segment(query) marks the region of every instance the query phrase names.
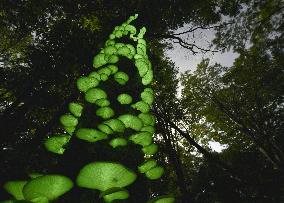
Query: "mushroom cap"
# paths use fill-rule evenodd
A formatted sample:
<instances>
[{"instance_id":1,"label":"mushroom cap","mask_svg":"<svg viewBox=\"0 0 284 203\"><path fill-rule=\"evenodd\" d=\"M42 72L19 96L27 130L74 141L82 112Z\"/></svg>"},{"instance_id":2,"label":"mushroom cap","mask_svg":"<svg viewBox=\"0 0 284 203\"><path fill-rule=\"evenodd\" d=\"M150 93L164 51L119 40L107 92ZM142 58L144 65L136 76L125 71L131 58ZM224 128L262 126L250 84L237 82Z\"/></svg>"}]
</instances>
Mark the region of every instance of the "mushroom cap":
<instances>
[{"instance_id":1,"label":"mushroom cap","mask_svg":"<svg viewBox=\"0 0 284 203\"><path fill-rule=\"evenodd\" d=\"M44 199L49 200L54 200L68 191L73 187L73 182L68 178L64 176L60 175L45 175L33 179L28 182L24 187L23 189L23 193L25 198L25 200L32 201L36 199L39 200L43 201Z\"/></svg>"},{"instance_id":2,"label":"mushroom cap","mask_svg":"<svg viewBox=\"0 0 284 203\"><path fill-rule=\"evenodd\" d=\"M68 105L69 110L74 116L79 117L81 116L83 110L83 106L81 104L73 102L69 103L69 107Z\"/></svg>"},{"instance_id":3,"label":"mushroom cap","mask_svg":"<svg viewBox=\"0 0 284 203\"><path fill-rule=\"evenodd\" d=\"M123 138L119 137L117 138L115 138L110 141L109 144L114 148L121 146L126 146L127 144L127 140Z\"/></svg>"},{"instance_id":4,"label":"mushroom cap","mask_svg":"<svg viewBox=\"0 0 284 203\"><path fill-rule=\"evenodd\" d=\"M80 139L85 140L89 142L96 142L100 140L107 139L107 134L104 133L98 130L89 128L79 128L76 132L76 136Z\"/></svg>"},{"instance_id":5,"label":"mushroom cap","mask_svg":"<svg viewBox=\"0 0 284 203\"><path fill-rule=\"evenodd\" d=\"M78 119L72 115L70 114L65 114L60 117L60 121L63 126L70 127L75 127L78 123Z\"/></svg>"},{"instance_id":6,"label":"mushroom cap","mask_svg":"<svg viewBox=\"0 0 284 203\"><path fill-rule=\"evenodd\" d=\"M123 93L123 94L118 95L117 99L120 104L130 104L132 101L132 97L128 94Z\"/></svg>"},{"instance_id":7,"label":"mushroom cap","mask_svg":"<svg viewBox=\"0 0 284 203\"><path fill-rule=\"evenodd\" d=\"M152 155L156 153L158 150L158 146L155 144L153 143L149 145L142 148L142 150L144 153L144 154L148 155Z\"/></svg>"},{"instance_id":8,"label":"mushroom cap","mask_svg":"<svg viewBox=\"0 0 284 203\"><path fill-rule=\"evenodd\" d=\"M27 182L28 181L8 181L10 182L6 182L3 187L4 187L5 190L10 194L17 200L24 200L23 191L22 193L23 188Z\"/></svg>"},{"instance_id":9,"label":"mushroom cap","mask_svg":"<svg viewBox=\"0 0 284 203\"><path fill-rule=\"evenodd\" d=\"M138 144L144 147L148 146L149 145L153 142L152 134L148 132L140 132L135 134L134 134L129 137L129 141L130 140L136 144Z\"/></svg>"},{"instance_id":10,"label":"mushroom cap","mask_svg":"<svg viewBox=\"0 0 284 203\"><path fill-rule=\"evenodd\" d=\"M164 168L160 166L158 166L153 168L152 168L145 173L146 177L151 180L155 180L160 178L163 174L164 172Z\"/></svg>"},{"instance_id":11,"label":"mushroom cap","mask_svg":"<svg viewBox=\"0 0 284 203\"><path fill-rule=\"evenodd\" d=\"M130 128L136 131L140 131L143 126L143 123L141 119L136 116L129 114L124 114L118 117L118 119L122 121L124 124L126 128Z\"/></svg>"},{"instance_id":12,"label":"mushroom cap","mask_svg":"<svg viewBox=\"0 0 284 203\"><path fill-rule=\"evenodd\" d=\"M128 191L123 188L112 188L106 191L101 193L100 196L103 196L104 201L108 203L111 202L113 202L115 200L121 200L129 198L129 194Z\"/></svg>"},{"instance_id":13,"label":"mushroom cap","mask_svg":"<svg viewBox=\"0 0 284 203\"><path fill-rule=\"evenodd\" d=\"M68 143L71 137L72 136L66 135L60 135L58 136L54 136L47 139L44 144L47 150L51 152L59 154L63 154L65 150L65 149L62 147Z\"/></svg>"},{"instance_id":14,"label":"mushroom cap","mask_svg":"<svg viewBox=\"0 0 284 203\"><path fill-rule=\"evenodd\" d=\"M144 173L157 166L157 164L156 160L152 159L148 160L139 166L138 169L140 173Z\"/></svg>"},{"instance_id":15,"label":"mushroom cap","mask_svg":"<svg viewBox=\"0 0 284 203\"><path fill-rule=\"evenodd\" d=\"M148 201L147 203L174 203L175 200L174 197L173 197L169 195L162 195L164 196L160 196L155 198Z\"/></svg>"},{"instance_id":16,"label":"mushroom cap","mask_svg":"<svg viewBox=\"0 0 284 203\"><path fill-rule=\"evenodd\" d=\"M81 187L92 189L96 189L101 191L105 191L109 189L117 187L122 188L129 185L134 182L136 178L136 174L127 168L120 164L111 162L94 162L88 164L81 169L77 178L77 184Z\"/></svg>"}]
</instances>

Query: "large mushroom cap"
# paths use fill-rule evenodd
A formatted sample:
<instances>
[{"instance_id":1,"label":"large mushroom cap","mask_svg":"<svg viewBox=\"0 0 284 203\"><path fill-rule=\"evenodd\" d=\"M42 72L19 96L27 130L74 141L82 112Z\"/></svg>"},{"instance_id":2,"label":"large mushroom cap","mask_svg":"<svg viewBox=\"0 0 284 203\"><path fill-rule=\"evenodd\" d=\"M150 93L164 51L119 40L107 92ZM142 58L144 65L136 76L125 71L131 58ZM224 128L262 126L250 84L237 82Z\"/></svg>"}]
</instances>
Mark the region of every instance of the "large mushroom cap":
<instances>
[{"instance_id":1,"label":"large mushroom cap","mask_svg":"<svg viewBox=\"0 0 284 203\"><path fill-rule=\"evenodd\" d=\"M68 178L64 176L58 175L44 175L31 180L24 186L23 191L24 196L26 200L34 202L42 202L42 200L54 200L68 191L73 187L73 185L72 181Z\"/></svg>"},{"instance_id":2,"label":"large mushroom cap","mask_svg":"<svg viewBox=\"0 0 284 203\"><path fill-rule=\"evenodd\" d=\"M107 162L96 162L88 164L81 169L77 178L77 184L81 187L83 187L91 189L97 189L101 191L104 191L114 187L122 188L129 185L134 182L136 178L136 174L128 169L122 165L117 163Z\"/></svg>"}]
</instances>

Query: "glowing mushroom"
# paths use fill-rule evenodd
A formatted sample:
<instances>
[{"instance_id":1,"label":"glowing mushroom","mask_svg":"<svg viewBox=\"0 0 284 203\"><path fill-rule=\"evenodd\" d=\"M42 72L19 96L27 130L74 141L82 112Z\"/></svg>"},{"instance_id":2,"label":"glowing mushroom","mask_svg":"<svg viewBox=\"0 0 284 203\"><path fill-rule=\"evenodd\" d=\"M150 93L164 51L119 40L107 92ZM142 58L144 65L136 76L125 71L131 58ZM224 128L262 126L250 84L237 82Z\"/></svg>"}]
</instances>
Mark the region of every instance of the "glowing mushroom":
<instances>
[{"instance_id":1,"label":"glowing mushroom","mask_svg":"<svg viewBox=\"0 0 284 203\"><path fill-rule=\"evenodd\" d=\"M70 102L68 106L69 110L74 116L79 117L81 116L83 110L83 106L81 104L73 102Z\"/></svg>"},{"instance_id":2,"label":"glowing mushroom","mask_svg":"<svg viewBox=\"0 0 284 203\"><path fill-rule=\"evenodd\" d=\"M76 136L80 139L85 140L89 142L96 142L100 140L107 139L107 134L103 132L99 131L95 129L85 128L81 128L76 131Z\"/></svg>"},{"instance_id":3,"label":"glowing mushroom","mask_svg":"<svg viewBox=\"0 0 284 203\"><path fill-rule=\"evenodd\" d=\"M27 182L28 181L9 181L4 184L4 189L10 194L17 200L24 200L24 196L22 191L24 187Z\"/></svg>"},{"instance_id":4,"label":"glowing mushroom","mask_svg":"<svg viewBox=\"0 0 284 203\"><path fill-rule=\"evenodd\" d=\"M112 188L122 188L127 186L133 183L136 179L136 174L127 168L122 165L118 163L106 162L93 162L95 163L90 163L85 166L81 169L77 178L77 184L81 187L92 189L96 189L102 192Z\"/></svg>"},{"instance_id":5,"label":"glowing mushroom","mask_svg":"<svg viewBox=\"0 0 284 203\"><path fill-rule=\"evenodd\" d=\"M168 195L164 195L164 196L157 197L147 202L148 203L174 203L175 200L172 196Z\"/></svg>"},{"instance_id":6,"label":"glowing mushroom","mask_svg":"<svg viewBox=\"0 0 284 203\"><path fill-rule=\"evenodd\" d=\"M59 136L54 136L47 139L44 144L47 150L51 152L59 154L63 154L65 150L65 149L62 147L68 143L71 137L72 136L66 135L57 135Z\"/></svg>"},{"instance_id":7,"label":"glowing mushroom","mask_svg":"<svg viewBox=\"0 0 284 203\"><path fill-rule=\"evenodd\" d=\"M126 128L130 128L136 131L140 131L143 126L143 121L142 123L141 119L136 116L129 114L126 114L119 116L118 119L123 122Z\"/></svg>"},{"instance_id":8,"label":"glowing mushroom","mask_svg":"<svg viewBox=\"0 0 284 203\"><path fill-rule=\"evenodd\" d=\"M25 200L27 200L33 202L38 202L51 201L56 199L62 195L70 190L73 186L73 182L68 178L64 176L60 175L45 175L33 179L31 180L25 185L23 189L23 193Z\"/></svg>"},{"instance_id":9,"label":"glowing mushroom","mask_svg":"<svg viewBox=\"0 0 284 203\"><path fill-rule=\"evenodd\" d=\"M118 95L117 99L120 104L130 104L132 101L132 97L128 94L123 93L123 94Z\"/></svg>"}]
</instances>

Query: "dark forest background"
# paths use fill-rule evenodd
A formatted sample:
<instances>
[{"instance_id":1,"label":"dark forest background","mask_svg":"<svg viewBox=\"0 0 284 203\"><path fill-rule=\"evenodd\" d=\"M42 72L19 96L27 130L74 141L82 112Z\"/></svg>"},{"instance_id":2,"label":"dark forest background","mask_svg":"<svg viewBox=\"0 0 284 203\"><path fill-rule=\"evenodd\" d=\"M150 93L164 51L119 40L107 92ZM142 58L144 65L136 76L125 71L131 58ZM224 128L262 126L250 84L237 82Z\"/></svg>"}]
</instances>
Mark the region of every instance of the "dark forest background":
<instances>
[{"instance_id":1,"label":"dark forest background","mask_svg":"<svg viewBox=\"0 0 284 203\"><path fill-rule=\"evenodd\" d=\"M75 84L77 78L92 71L92 59L103 46L114 26L119 25L131 15L138 13L139 17L135 23L139 27L145 26L147 30L145 37L148 43L148 53L155 72L155 79L151 86L155 91L156 98L153 110L157 117L155 138L160 150L154 157L167 169L161 181L142 183L144 187L135 186L135 202L151 196L167 194L174 194L178 202L213 203L277 203L284 202L284 34L284 2L280 0L122 0L1 0L0 5L0 184L0 200L10 199L9 194L4 191L2 186L7 180L26 179L29 173L36 172L48 173L56 171L72 176L78 169L78 164L95 156L91 145L74 141L68 153L63 156L57 156L46 151L43 146L43 141L59 127L59 116L67 111L67 104L77 98L79 94ZM179 75L177 66L163 53L172 47L164 39L177 43L180 47L188 49L193 53L232 50L240 55L230 67L210 63L209 59L202 60L194 72L187 71ZM183 38L174 30L186 24L191 25L184 32L191 33L197 30L216 30L216 35L210 47L200 47L193 42ZM81 189L75 189L56 202L94 202L97 194ZM219 153L215 152L208 146L210 141L218 142L227 147ZM180 97L177 92L180 85L182 90Z\"/></svg>"}]
</instances>

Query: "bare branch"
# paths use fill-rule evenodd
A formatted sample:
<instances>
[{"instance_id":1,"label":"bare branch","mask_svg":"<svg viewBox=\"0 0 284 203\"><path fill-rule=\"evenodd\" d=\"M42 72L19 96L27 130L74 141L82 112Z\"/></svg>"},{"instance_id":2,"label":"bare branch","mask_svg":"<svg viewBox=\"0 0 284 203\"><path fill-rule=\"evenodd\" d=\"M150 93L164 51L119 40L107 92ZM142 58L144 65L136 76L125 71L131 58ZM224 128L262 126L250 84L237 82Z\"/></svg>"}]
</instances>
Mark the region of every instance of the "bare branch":
<instances>
[{"instance_id":1,"label":"bare branch","mask_svg":"<svg viewBox=\"0 0 284 203\"><path fill-rule=\"evenodd\" d=\"M232 22L226 23L220 25L216 25L207 27L201 26L194 27L188 30L183 32L177 33L171 34L175 36L182 35L187 33L194 32L196 30L201 29L206 30L216 28L221 28L231 24L235 23L233 20Z\"/></svg>"}]
</instances>

